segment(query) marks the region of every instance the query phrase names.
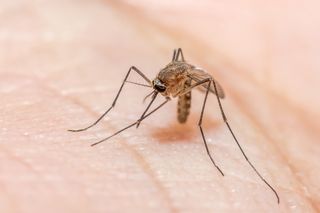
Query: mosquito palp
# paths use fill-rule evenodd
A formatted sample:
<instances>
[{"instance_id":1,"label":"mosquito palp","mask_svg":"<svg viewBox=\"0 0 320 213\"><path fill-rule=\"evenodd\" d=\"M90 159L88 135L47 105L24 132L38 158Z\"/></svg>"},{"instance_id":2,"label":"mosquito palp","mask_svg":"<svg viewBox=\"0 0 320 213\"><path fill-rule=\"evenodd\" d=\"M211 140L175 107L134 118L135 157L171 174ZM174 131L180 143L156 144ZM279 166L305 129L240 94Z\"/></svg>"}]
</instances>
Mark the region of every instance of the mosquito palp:
<instances>
[{"instance_id":1,"label":"mosquito palp","mask_svg":"<svg viewBox=\"0 0 320 213\"><path fill-rule=\"evenodd\" d=\"M111 105L97 120L90 125L84 128L70 131L75 132L84 131L94 126L106 116L115 106L125 84L126 83L131 83L140 86L150 87L154 90L144 98L144 102L148 97L153 96L147 107L137 121L116 132L108 137L92 144L94 146L103 142L109 139L134 126L138 128L141 122L162 107L172 98L178 98L178 121L181 123L185 123L188 117L191 105L191 93L193 89L197 89L205 94L198 124L207 154L213 164L222 176L224 176L223 172L215 162L208 146L202 126L202 122L208 95L212 93L216 96L222 118L237 145L246 161L259 177L272 191L275 195L279 204L281 202L277 192L266 180L259 172L248 158L231 128L224 111L220 99L225 98L225 93L220 85L211 75L200 68L190 64L185 61L181 48L173 51L172 61L162 69L152 81L143 74L140 70L133 66L130 68L125 77L116 96ZM128 81L128 78L132 70L145 80L147 84L142 84ZM165 101L150 112L148 112L157 97L159 93L167 99Z\"/></svg>"},{"instance_id":2,"label":"mosquito palp","mask_svg":"<svg viewBox=\"0 0 320 213\"><path fill-rule=\"evenodd\" d=\"M145 96L144 100L143 98L143 103L151 96L155 93L154 92L153 90L152 92Z\"/></svg>"}]
</instances>

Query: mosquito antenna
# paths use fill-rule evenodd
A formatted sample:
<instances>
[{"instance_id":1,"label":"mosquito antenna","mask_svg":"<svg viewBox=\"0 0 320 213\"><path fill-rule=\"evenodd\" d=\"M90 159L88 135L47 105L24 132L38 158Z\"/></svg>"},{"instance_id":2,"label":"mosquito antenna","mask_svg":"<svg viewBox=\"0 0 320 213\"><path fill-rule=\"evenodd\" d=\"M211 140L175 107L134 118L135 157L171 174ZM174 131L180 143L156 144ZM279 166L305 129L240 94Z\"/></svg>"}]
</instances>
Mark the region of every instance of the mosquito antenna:
<instances>
[{"instance_id":1,"label":"mosquito antenna","mask_svg":"<svg viewBox=\"0 0 320 213\"><path fill-rule=\"evenodd\" d=\"M126 81L126 83L129 83L140 86L147 87L151 88L153 86L148 85L135 82L130 81Z\"/></svg>"},{"instance_id":2,"label":"mosquito antenna","mask_svg":"<svg viewBox=\"0 0 320 213\"><path fill-rule=\"evenodd\" d=\"M125 130L130 128L137 124L139 121L140 120L140 122L151 115L152 114L166 104L170 99L166 99L166 100L153 110L140 119L135 122L118 131L111 135L106 138L103 139L97 142L92 144L91 146L94 146L99 144L117 135Z\"/></svg>"},{"instance_id":3,"label":"mosquito antenna","mask_svg":"<svg viewBox=\"0 0 320 213\"><path fill-rule=\"evenodd\" d=\"M277 203L279 204L280 203L280 199L278 194L274 188L268 183L254 166L249 159L245 153L237 139L230 126L227 120L226 116L222 107L222 105L219 97L217 92L217 88L216 84L214 80L212 80L214 87L217 99L219 106L223 119L227 126L229 130L232 135L233 138L241 152L244 157L248 163L255 172L264 183L272 190L275 195L277 199Z\"/></svg>"}]
</instances>

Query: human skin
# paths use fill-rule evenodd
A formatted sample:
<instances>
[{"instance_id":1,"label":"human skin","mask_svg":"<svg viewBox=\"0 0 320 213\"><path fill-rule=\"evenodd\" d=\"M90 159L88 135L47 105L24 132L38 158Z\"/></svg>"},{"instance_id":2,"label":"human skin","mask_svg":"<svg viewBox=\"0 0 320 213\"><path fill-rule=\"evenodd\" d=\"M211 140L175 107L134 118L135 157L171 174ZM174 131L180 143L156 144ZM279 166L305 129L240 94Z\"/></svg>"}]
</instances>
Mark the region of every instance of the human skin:
<instances>
[{"instance_id":1,"label":"human skin","mask_svg":"<svg viewBox=\"0 0 320 213\"><path fill-rule=\"evenodd\" d=\"M202 1L196 4L180 1L141 1L137 3L126 1L20 1L2 0L0 14L0 212L320 212L320 160L319 138L320 134L320 101L318 97L320 74L320 45L317 41L320 35L319 3L315 1L294 2L262 1ZM143 98L152 90L134 85L127 85L115 108L96 126L86 132L72 133L66 129L86 127L99 117L111 104L129 67L134 64L151 79L171 60L173 48L182 47L187 61L205 69L223 86L226 96L222 103L231 126L248 157L265 178L276 190L280 197L280 205L272 192L258 177L244 159L223 122L214 95L209 96L204 119L205 134L215 161L225 173L225 177L221 176L211 163L206 153L197 124L204 93L193 91L192 112L187 124L181 125L176 120L176 101L172 101L147 119L143 121L138 129L134 127L95 147L90 145L138 119L150 99L143 103ZM133 75L133 81L143 83L143 79Z\"/></svg>"}]
</instances>

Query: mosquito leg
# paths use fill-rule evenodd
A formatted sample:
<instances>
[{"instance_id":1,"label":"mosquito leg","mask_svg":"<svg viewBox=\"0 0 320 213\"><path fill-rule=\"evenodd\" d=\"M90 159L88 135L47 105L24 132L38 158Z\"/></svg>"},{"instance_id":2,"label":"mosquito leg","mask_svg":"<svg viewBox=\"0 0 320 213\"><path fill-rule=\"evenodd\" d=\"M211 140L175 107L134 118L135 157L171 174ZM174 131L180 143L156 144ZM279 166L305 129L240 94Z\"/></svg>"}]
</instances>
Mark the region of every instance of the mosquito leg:
<instances>
[{"instance_id":1,"label":"mosquito leg","mask_svg":"<svg viewBox=\"0 0 320 213\"><path fill-rule=\"evenodd\" d=\"M248 163L259 177L273 192L275 195L277 199L277 202L280 203L280 199L278 194L276 191L264 178L254 166L249 159L245 153L237 139L230 126L227 120L226 116L222 107L222 105L219 96L216 95L219 106L221 113L222 116L224 121L228 128L233 138L241 152L244 157ZM212 81L213 83L216 94L217 94L217 87L215 81Z\"/></svg>"},{"instance_id":2,"label":"mosquito leg","mask_svg":"<svg viewBox=\"0 0 320 213\"><path fill-rule=\"evenodd\" d=\"M165 99L167 100L162 103L157 107L143 117L141 118L135 122L116 132L108 137L101 140L97 142L92 144L91 146L94 146L103 142L119 134L127 129L128 129L134 126L140 121L140 122L151 115L152 114L158 110L167 103L170 99Z\"/></svg>"},{"instance_id":3,"label":"mosquito leg","mask_svg":"<svg viewBox=\"0 0 320 213\"><path fill-rule=\"evenodd\" d=\"M142 120L142 119L145 115L149 109L156 98L158 94L158 92L154 92L152 97L151 101L143 113L138 121L137 120L136 128L138 128Z\"/></svg>"},{"instance_id":4,"label":"mosquito leg","mask_svg":"<svg viewBox=\"0 0 320 213\"><path fill-rule=\"evenodd\" d=\"M205 79L206 81L202 83L204 83L208 82L208 85L204 100L202 107L202 108L198 125L199 126L202 137L206 150L207 153L210 159L213 164L221 174L223 177L224 175L224 174L221 169L217 166L212 156L211 155L210 151L208 147L204 133L202 127L202 121L204 112L207 99L209 91L211 80L212 79Z\"/></svg>"},{"instance_id":5,"label":"mosquito leg","mask_svg":"<svg viewBox=\"0 0 320 213\"><path fill-rule=\"evenodd\" d=\"M174 49L172 60L172 62L174 62L176 57L176 49Z\"/></svg>"},{"instance_id":6,"label":"mosquito leg","mask_svg":"<svg viewBox=\"0 0 320 213\"><path fill-rule=\"evenodd\" d=\"M177 53L175 59L175 61L179 61L179 56L181 56L181 61L185 62L183 61L185 61L184 58L183 53L181 48L178 48Z\"/></svg>"},{"instance_id":7,"label":"mosquito leg","mask_svg":"<svg viewBox=\"0 0 320 213\"><path fill-rule=\"evenodd\" d=\"M127 80L132 70L136 72L138 74L146 81L151 85L151 81L139 70L136 67L132 66L127 73L124 80L123 81L119 90L112 104L109 109L105 111L95 122L88 126L84 128L80 129L72 130L67 130L73 132L77 132L84 131L94 126L113 108L114 108L125 83L126 83Z\"/></svg>"}]
</instances>

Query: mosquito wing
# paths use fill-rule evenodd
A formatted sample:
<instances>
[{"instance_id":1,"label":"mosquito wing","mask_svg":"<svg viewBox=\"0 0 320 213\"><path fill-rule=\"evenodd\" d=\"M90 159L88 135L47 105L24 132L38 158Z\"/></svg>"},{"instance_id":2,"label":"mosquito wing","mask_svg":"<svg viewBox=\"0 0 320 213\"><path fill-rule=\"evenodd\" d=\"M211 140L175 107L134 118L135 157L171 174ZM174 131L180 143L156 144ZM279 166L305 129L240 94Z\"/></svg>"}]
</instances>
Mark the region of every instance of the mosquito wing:
<instances>
[{"instance_id":1,"label":"mosquito wing","mask_svg":"<svg viewBox=\"0 0 320 213\"><path fill-rule=\"evenodd\" d=\"M212 78L212 76L200 68L195 68L188 72L191 79L197 82L208 78ZM219 98L224 98L225 96L224 92L222 88L219 83L215 80L213 79L216 85L217 91L218 94L216 94L215 89L213 84L211 84L209 91L213 93L219 96ZM200 86L196 88L202 92L206 92L208 83L206 83L201 86Z\"/></svg>"}]
</instances>

